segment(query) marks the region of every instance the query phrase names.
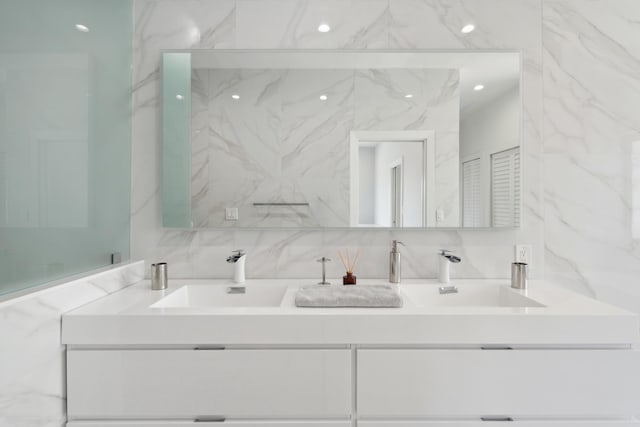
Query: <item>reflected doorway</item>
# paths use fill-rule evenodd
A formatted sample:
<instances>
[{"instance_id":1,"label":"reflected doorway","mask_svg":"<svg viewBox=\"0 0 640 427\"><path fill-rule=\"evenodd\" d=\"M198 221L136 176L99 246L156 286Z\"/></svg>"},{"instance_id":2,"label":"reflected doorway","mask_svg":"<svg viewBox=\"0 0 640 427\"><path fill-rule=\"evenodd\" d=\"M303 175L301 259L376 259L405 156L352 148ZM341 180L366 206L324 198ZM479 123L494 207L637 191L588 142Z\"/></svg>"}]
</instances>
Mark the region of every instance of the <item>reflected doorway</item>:
<instances>
[{"instance_id":1,"label":"reflected doorway","mask_svg":"<svg viewBox=\"0 0 640 427\"><path fill-rule=\"evenodd\" d=\"M402 160L398 160L395 164L391 166L390 171L391 180L390 185L390 196L391 218L391 227L402 227L403 221L403 182L402 178L403 174L402 167Z\"/></svg>"},{"instance_id":2,"label":"reflected doorway","mask_svg":"<svg viewBox=\"0 0 640 427\"><path fill-rule=\"evenodd\" d=\"M434 227L436 222L435 193L435 150L434 133L430 131L353 131L351 135L350 170L351 174L350 209L350 225L358 227Z\"/></svg>"}]
</instances>

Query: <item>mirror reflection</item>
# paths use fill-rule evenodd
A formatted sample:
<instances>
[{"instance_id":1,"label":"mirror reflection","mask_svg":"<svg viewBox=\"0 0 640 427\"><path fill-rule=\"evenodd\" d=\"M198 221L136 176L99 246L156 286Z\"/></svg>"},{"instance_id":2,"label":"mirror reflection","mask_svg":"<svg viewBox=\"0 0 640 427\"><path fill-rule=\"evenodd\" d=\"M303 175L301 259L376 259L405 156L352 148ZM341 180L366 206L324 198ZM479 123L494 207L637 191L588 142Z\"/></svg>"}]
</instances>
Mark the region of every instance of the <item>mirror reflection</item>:
<instances>
[{"instance_id":1,"label":"mirror reflection","mask_svg":"<svg viewBox=\"0 0 640 427\"><path fill-rule=\"evenodd\" d=\"M511 52L483 52L213 51L165 52L163 60L163 211L165 226L205 227L518 227L520 216L520 54ZM177 59L190 61L190 66L170 67Z\"/></svg>"}]
</instances>

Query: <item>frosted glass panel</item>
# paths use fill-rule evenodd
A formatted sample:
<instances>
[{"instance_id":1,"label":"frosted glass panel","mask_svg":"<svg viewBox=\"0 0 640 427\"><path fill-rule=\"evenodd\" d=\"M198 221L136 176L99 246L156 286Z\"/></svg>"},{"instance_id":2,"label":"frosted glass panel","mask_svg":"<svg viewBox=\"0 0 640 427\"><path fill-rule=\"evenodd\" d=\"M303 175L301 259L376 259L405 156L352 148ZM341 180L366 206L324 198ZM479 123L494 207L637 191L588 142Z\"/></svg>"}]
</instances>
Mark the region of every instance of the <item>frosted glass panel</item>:
<instances>
[{"instance_id":1,"label":"frosted glass panel","mask_svg":"<svg viewBox=\"0 0 640 427\"><path fill-rule=\"evenodd\" d=\"M58 0L3 0L0 4L0 273L0 295L5 294L111 264L111 253L119 252L126 260L129 255L130 131L132 11L131 0Z\"/></svg>"},{"instance_id":2,"label":"frosted glass panel","mask_svg":"<svg viewBox=\"0 0 640 427\"><path fill-rule=\"evenodd\" d=\"M163 193L163 226L168 227L191 227L191 221L191 81L191 53L164 53L162 57L163 149L162 189Z\"/></svg>"}]
</instances>

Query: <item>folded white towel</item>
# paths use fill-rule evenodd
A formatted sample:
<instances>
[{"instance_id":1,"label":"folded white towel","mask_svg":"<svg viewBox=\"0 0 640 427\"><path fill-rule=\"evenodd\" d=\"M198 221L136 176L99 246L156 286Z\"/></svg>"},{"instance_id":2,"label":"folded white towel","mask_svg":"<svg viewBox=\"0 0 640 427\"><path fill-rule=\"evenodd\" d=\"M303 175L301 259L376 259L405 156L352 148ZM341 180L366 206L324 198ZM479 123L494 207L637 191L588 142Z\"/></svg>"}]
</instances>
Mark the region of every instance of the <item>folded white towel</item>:
<instances>
[{"instance_id":1,"label":"folded white towel","mask_svg":"<svg viewBox=\"0 0 640 427\"><path fill-rule=\"evenodd\" d=\"M402 298L394 287L387 285L349 285L345 286L337 285L315 285L300 288L296 295L295 302L296 306L301 307L358 307L381 308L395 308L402 307L403 303Z\"/></svg>"}]
</instances>

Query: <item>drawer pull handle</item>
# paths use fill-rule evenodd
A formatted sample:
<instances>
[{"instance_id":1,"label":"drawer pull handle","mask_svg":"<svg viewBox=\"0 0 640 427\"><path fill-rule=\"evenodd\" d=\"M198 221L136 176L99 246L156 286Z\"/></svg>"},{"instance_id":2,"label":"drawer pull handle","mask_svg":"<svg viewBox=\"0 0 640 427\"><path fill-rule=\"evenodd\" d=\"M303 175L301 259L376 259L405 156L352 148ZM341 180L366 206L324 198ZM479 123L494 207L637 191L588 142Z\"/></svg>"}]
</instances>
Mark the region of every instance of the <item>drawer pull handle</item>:
<instances>
[{"instance_id":1,"label":"drawer pull handle","mask_svg":"<svg viewBox=\"0 0 640 427\"><path fill-rule=\"evenodd\" d=\"M198 417L193 421L196 423L202 423L221 422L225 422L226 418L223 416L200 416L202 417Z\"/></svg>"},{"instance_id":2,"label":"drawer pull handle","mask_svg":"<svg viewBox=\"0 0 640 427\"><path fill-rule=\"evenodd\" d=\"M207 351L216 350L225 350L225 347L223 346L209 345L201 345L195 347L194 350L209 350Z\"/></svg>"},{"instance_id":3,"label":"drawer pull handle","mask_svg":"<svg viewBox=\"0 0 640 427\"><path fill-rule=\"evenodd\" d=\"M482 345L481 350L513 350L513 348L508 346L494 346L488 345L490 346L483 346Z\"/></svg>"},{"instance_id":4,"label":"drawer pull handle","mask_svg":"<svg viewBox=\"0 0 640 427\"><path fill-rule=\"evenodd\" d=\"M501 416L488 416L484 417L480 417L483 422L513 422L513 420L511 417Z\"/></svg>"}]
</instances>

